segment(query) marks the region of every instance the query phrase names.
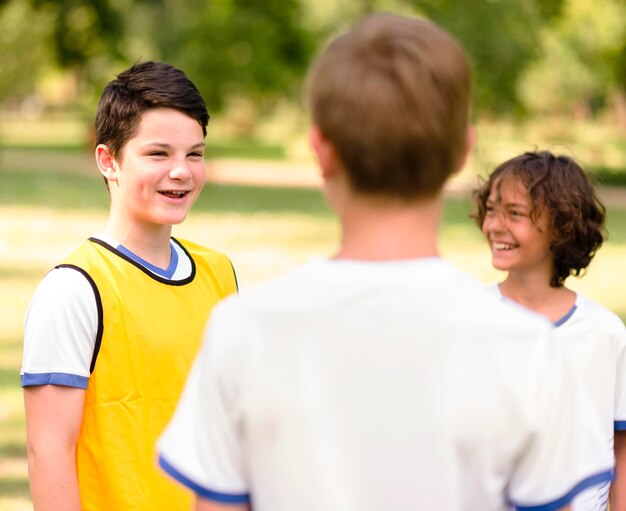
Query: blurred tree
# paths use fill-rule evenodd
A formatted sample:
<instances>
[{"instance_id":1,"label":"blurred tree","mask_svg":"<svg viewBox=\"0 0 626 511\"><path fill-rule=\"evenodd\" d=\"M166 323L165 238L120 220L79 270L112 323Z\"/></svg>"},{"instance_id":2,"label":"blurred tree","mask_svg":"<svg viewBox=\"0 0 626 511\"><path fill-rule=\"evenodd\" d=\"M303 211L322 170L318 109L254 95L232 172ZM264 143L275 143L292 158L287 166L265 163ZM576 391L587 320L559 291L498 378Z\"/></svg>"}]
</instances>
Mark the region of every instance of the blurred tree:
<instances>
[{"instance_id":1,"label":"blurred tree","mask_svg":"<svg viewBox=\"0 0 626 511\"><path fill-rule=\"evenodd\" d=\"M119 58L122 54L119 44L124 33L124 25L121 13L112 6L108 0L31 0L35 9L44 7L54 12L53 36L58 63L63 67L80 67L93 58L106 54Z\"/></svg>"},{"instance_id":2,"label":"blurred tree","mask_svg":"<svg viewBox=\"0 0 626 511\"><path fill-rule=\"evenodd\" d=\"M614 101L617 117L622 128L626 133L626 37L622 46L618 51L616 57L614 71L615 81L617 85Z\"/></svg>"},{"instance_id":3,"label":"blurred tree","mask_svg":"<svg viewBox=\"0 0 626 511\"><path fill-rule=\"evenodd\" d=\"M519 110L520 106L517 91L517 83L520 75L537 55L536 34L552 17L557 16L561 8L561 0L412 0L414 4L424 15L445 27L459 38L473 60L474 70L476 107L481 111L499 114Z\"/></svg>"},{"instance_id":4,"label":"blurred tree","mask_svg":"<svg viewBox=\"0 0 626 511\"><path fill-rule=\"evenodd\" d=\"M152 9L151 16L134 16L133 31L141 31L151 39L154 51L162 59L185 70L198 86L212 110L221 107L227 98L234 96L246 96L257 104L276 96L295 93L314 49L314 37L307 27L302 4L299 0L215 0L208 2L201 0L162 0L144 4L144 10Z\"/></svg>"},{"instance_id":5,"label":"blurred tree","mask_svg":"<svg viewBox=\"0 0 626 511\"><path fill-rule=\"evenodd\" d=\"M253 105L252 111L271 107L279 97L298 98L304 73L315 51L329 35L344 29L358 17L373 10L421 14L443 25L458 37L470 54L475 68L476 110L497 115L519 111L525 106L533 111L562 110L581 98L584 105L603 105L612 91L626 106L626 11L623 0L429 0L161 0L0 0L0 14L4 29L0 36L3 64L0 76L0 99L10 91L31 91L41 69L54 65L71 72L79 84L88 85L79 91L91 93L89 111L102 87L118 71L140 59L163 60L184 69L200 89L213 113L234 98L244 98Z\"/></svg>"},{"instance_id":6,"label":"blurred tree","mask_svg":"<svg viewBox=\"0 0 626 511\"><path fill-rule=\"evenodd\" d=\"M46 42L50 36L50 29L52 18L52 13L43 9L36 13L29 4L19 0L0 0L0 26L4 27L0 33L0 55L2 55L2 66L0 66L0 102L10 96L20 99L32 94L42 71L51 63L52 59Z\"/></svg>"},{"instance_id":7,"label":"blurred tree","mask_svg":"<svg viewBox=\"0 0 626 511\"><path fill-rule=\"evenodd\" d=\"M555 113L572 112L579 116L588 116L594 111L604 107L613 94L626 90L626 74L622 60L626 45L626 11L623 0L596 0L592 3L585 0L566 0L561 15L553 25L545 26L537 35L540 56L521 77L519 89L524 102L531 111L537 113Z\"/></svg>"},{"instance_id":8,"label":"blurred tree","mask_svg":"<svg viewBox=\"0 0 626 511\"><path fill-rule=\"evenodd\" d=\"M28 0L38 12L44 11L52 13L51 28L52 32L49 44L57 67L72 74L79 90L84 97L80 98L91 103L94 96L104 83L112 78L113 70L125 65L127 58L124 47L126 30L125 12L115 0Z\"/></svg>"},{"instance_id":9,"label":"blurred tree","mask_svg":"<svg viewBox=\"0 0 626 511\"><path fill-rule=\"evenodd\" d=\"M81 81L93 85L94 95L118 71L136 61L152 59L165 61L183 69L196 83L213 111L223 106L228 97L244 95L257 103L277 95L293 92L307 65L314 47L314 37L306 27L300 0L216 0L208 2L201 0L128 0L122 3L111 0L29 0L36 9L46 8L54 13L53 36L54 55L59 66L77 72Z\"/></svg>"},{"instance_id":10,"label":"blurred tree","mask_svg":"<svg viewBox=\"0 0 626 511\"><path fill-rule=\"evenodd\" d=\"M564 0L536 0L539 12L543 19L547 21L551 21L560 16L562 12L563 8Z\"/></svg>"}]
</instances>

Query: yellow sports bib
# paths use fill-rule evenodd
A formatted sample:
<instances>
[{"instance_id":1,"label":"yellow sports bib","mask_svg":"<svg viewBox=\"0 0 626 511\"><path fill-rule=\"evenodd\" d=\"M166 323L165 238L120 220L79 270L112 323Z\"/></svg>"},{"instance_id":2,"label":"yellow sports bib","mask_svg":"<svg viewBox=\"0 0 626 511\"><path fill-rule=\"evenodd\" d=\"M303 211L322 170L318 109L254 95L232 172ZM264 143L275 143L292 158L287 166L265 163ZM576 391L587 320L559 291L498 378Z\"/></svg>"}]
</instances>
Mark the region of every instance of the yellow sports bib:
<instances>
[{"instance_id":1,"label":"yellow sports bib","mask_svg":"<svg viewBox=\"0 0 626 511\"><path fill-rule=\"evenodd\" d=\"M236 291L236 280L230 261L224 255L188 242L178 242L190 255L193 267L191 277L181 281L170 281L153 274L123 254L96 239L90 239L60 265L74 267L86 276L94 288L99 316L99 328L91 374L86 392L83 420L77 446L76 461L82 508L87 511L189 510L191 505L191 494L164 475L155 463L155 442L171 418L198 348L210 311L219 300Z\"/></svg>"}]
</instances>

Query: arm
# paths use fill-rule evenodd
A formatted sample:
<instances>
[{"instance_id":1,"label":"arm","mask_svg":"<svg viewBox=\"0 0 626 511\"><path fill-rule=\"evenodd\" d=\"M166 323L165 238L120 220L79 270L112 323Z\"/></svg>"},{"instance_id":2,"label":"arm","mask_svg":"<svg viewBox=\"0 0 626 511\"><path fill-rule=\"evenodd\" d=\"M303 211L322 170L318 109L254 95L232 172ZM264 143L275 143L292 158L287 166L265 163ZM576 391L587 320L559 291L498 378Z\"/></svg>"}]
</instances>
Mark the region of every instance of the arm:
<instances>
[{"instance_id":1,"label":"arm","mask_svg":"<svg viewBox=\"0 0 626 511\"><path fill-rule=\"evenodd\" d=\"M204 497L196 496L196 502L195 511L250 511L251 507L246 504L229 504L219 503L215 501L203 498Z\"/></svg>"},{"instance_id":2,"label":"arm","mask_svg":"<svg viewBox=\"0 0 626 511\"><path fill-rule=\"evenodd\" d=\"M24 395L26 418L29 481L33 504L36 511L80 511L80 502L75 461L75 450L82 419L85 390L77 388L51 385L25 387Z\"/></svg>"},{"instance_id":3,"label":"arm","mask_svg":"<svg viewBox=\"0 0 626 511\"><path fill-rule=\"evenodd\" d=\"M611 487L610 494L610 507L612 511L626 511L626 431L622 430L620 431L615 431L614 442L615 465L616 475Z\"/></svg>"}]
</instances>

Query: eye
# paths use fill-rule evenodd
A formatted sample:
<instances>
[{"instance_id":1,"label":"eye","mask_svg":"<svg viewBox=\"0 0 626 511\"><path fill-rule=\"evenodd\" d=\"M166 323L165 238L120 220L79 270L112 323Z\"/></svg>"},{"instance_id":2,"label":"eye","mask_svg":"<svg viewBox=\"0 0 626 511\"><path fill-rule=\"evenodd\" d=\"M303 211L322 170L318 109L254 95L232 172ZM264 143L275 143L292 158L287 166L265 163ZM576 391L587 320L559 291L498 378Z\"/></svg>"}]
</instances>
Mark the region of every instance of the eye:
<instances>
[{"instance_id":1,"label":"eye","mask_svg":"<svg viewBox=\"0 0 626 511\"><path fill-rule=\"evenodd\" d=\"M488 215L493 215L495 210L493 206L494 205L489 204L485 206L485 214Z\"/></svg>"},{"instance_id":2,"label":"eye","mask_svg":"<svg viewBox=\"0 0 626 511\"><path fill-rule=\"evenodd\" d=\"M203 153L202 153L198 151L195 151L190 153L189 152L188 156L194 158L202 158L204 157Z\"/></svg>"},{"instance_id":3,"label":"eye","mask_svg":"<svg viewBox=\"0 0 626 511\"><path fill-rule=\"evenodd\" d=\"M163 151L151 151L147 154L149 154L149 156L160 157L165 157L168 155Z\"/></svg>"}]
</instances>

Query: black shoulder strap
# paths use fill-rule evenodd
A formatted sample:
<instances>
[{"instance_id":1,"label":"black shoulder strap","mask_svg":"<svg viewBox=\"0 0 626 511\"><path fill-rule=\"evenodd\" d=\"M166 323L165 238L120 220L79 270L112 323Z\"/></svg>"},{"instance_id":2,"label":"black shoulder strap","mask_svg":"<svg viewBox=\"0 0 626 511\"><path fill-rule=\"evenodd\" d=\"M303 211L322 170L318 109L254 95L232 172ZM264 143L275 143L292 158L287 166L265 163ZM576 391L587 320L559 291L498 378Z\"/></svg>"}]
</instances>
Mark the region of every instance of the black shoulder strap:
<instances>
[{"instance_id":1,"label":"black shoulder strap","mask_svg":"<svg viewBox=\"0 0 626 511\"><path fill-rule=\"evenodd\" d=\"M103 308L100 294L96 284L92 277L83 269L73 264L62 264L55 267L58 268L69 268L80 272L87 280L91 286L94 293L98 317L98 324L95 342L94 349L90 366L90 373L93 373L98 355L101 345L103 334L103 329L104 325L103 318Z\"/></svg>"}]
</instances>

